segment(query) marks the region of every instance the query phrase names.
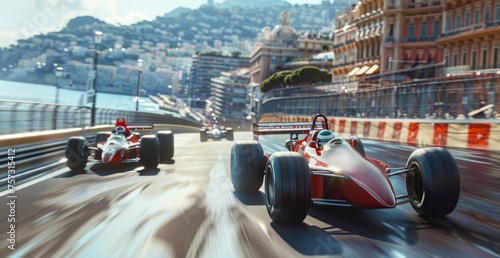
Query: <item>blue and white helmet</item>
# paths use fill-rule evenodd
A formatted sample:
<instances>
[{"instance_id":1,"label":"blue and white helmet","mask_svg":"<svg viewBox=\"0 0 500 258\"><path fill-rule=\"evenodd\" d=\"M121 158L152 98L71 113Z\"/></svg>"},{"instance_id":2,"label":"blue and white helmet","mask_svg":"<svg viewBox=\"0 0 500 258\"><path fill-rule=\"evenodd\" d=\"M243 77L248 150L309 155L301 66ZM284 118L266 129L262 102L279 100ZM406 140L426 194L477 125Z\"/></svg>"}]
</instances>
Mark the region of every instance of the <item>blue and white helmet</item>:
<instances>
[{"instance_id":1,"label":"blue and white helmet","mask_svg":"<svg viewBox=\"0 0 500 258\"><path fill-rule=\"evenodd\" d=\"M323 146L326 143L330 141L330 140L334 138L334 134L329 130L321 130L318 134L316 141L319 147Z\"/></svg>"},{"instance_id":2,"label":"blue and white helmet","mask_svg":"<svg viewBox=\"0 0 500 258\"><path fill-rule=\"evenodd\" d=\"M124 135L125 137L126 135L126 130L124 126L117 126L114 131L115 131L115 133Z\"/></svg>"}]
</instances>

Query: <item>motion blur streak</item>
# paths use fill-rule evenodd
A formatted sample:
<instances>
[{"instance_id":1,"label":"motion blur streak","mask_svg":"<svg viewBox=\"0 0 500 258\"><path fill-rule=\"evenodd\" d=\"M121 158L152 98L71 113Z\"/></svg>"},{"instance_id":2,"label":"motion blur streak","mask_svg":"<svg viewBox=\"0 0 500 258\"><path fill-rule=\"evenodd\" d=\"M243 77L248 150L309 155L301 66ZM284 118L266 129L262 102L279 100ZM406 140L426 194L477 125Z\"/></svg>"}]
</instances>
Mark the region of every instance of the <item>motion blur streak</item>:
<instances>
[{"instance_id":1,"label":"motion blur streak","mask_svg":"<svg viewBox=\"0 0 500 258\"><path fill-rule=\"evenodd\" d=\"M84 174L74 174L65 168L65 172L54 171L55 176L16 191L16 251L6 249L0 251L0 257L172 257L369 257L497 257L500 252L499 189L500 182L498 160L499 152L449 149L458 162L461 179L461 196L456 209L445 219L422 218L415 213L408 203L392 209L379 209L369 210L322 206L313 206L302 224L287 226L280 226L272 222L267 213L264 192L245 194L235 192L230 181L230 149L234 142L225 140L200 143L199 134L186 133L176 135L174 160L159 165L158 169L146 170L140 164L130 163L114 166L89 163ZM392 167L404 166L409 155L416 147L384 143L362 139L368 156L387 161ZM283 143L289 136L261 137L265 153L286 150ZM405 193L404 176L391 177L397 194ZM0 208L0 232L8 232L7 209ZM250 140L252 132L235 132L235 140ZM3 195L0 201L5 204L9 200Z\"/></svg>"},{"instance_id":2,"label":"motion blur streak","mask_svg":"<svg viewBox=\"0 0 500 258\"><path fill-rule=\"evenodd\" d=\"M229 190L230 184L227 179L226 173L222 159L219 153L216 165L209 173L209 181L204 202L206 209L206 220L201 224L199 229L188 252L188 257L214 257L218 256L225 257L244 257L238 245L238 235L239 231L237 225L233 219L236 212L235 202L234 198Z\"/></svg>"}]
</instances>

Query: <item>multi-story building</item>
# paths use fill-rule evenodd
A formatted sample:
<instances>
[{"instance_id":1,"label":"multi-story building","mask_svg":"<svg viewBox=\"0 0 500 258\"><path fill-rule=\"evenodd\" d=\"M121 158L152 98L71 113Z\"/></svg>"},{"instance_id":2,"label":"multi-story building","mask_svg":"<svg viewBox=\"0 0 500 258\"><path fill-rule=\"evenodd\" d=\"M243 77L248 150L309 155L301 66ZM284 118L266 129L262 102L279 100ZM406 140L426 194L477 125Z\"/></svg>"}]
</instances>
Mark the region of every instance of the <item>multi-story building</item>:
<instances>
[{"instance_id":1,"label":"multi-story building","mask_svg":"<svg viewBox=\"0 0 500 258\"><path fill-rule=\"evenodd\" d=\"M444 21L443 32L437 42L443 50L443 59L447 68L445 73L457 73L461 71L474 70L484 70L488 69L499 68L500 58L500 1L489 0L471 1L443 0L444 7L443 16Z\"/></svg>"},{"instance_id":2,"label":"multi-story building","mask_svg":"<svg viewBox=\"0 0 500 258\"><path fill-rule=\"evenodd\" d=\"M498 102L497 82L500 53L500 0L467 1L463 0L362 0L346 9L343 13L337 14L334 47L335 57L333 73L340 92L352 92L351 101L363 113L364 107L379 106L381 110L371 110L377 114L392 115L401 111L413 117L422 117L433 114L464 114L486 104ZM417 110L415 106L427 106L429 108ZM453 103L445 106L441 103ZM497 106L495 110L500 111Z\"/></svg>"},{"instance_id":3,"label":"multi-story building","mask_svg":"<svg viewBox=\"0 0 500 258\"><path fill-rule=\"evenodd\" d=\"M249 82L249 72L248 67L227 72L221 72L220 77L212 78L211 83L211 106L207 106L208 113L212 112L216 117L226 119L238 121L244 119L244 115L247 108L247 89Z\"/></svg>"},{"instance_id":4,"label":"multi-story building","mask_svg":"<svg viewBox=\"0 0 500 258\"><path fill-rule=\"evenodd\" d=\"M250 83L259 83L264 80L277 71L282 70L287 63L291 62L296 58L297 52L297 41L298 35L296 30L290 24L290 14L287 12L282 12L281 16L282 20L281 25L276 25L274 29L264 28L262 37L258 40L256 49L250 54Z\"/></svg>"},{"instance_id":5,"label":"multi-story building","mask_svg":"<svg viewBox=\"0 0 500 258\"><path fill-rule=\"evenodd\" d=\"M201 53L193 57L193 61L191 69L190 80L188 91L188 95L191 100L191 106L194 107L204 108L206 104L205 102L211 95L211 79L220 76L220 72L229 71L249 66L249 59L245 58L226 56L221 55L218 53L206 52L208 53Z\"/></svg>"},{"instance_id":6,"label":"multi-story building","mask_svg":"<svg viewBox=\"0 0 500 258\"><path fill-rule=\"evenodd\" d=\"M352 76L359 68L354 69L358 54L358 50L356 42L357 34L358 30L353 21L357 18L357 5L351 5L343 13L337 13L336 20L336 28L334 32L334 43L333 50L335 57L333 62L332 73L333 90L339 92L342 90L350 91L357 88L357 82L350 80L348 74L352 71L356 71L351 74Z\"/></svg>"},{"instance_id":7,"label":"multi-story building","mask_svg":"<svg viewBox=\"0 0 500 258\"><path fill-rule=\"evenodd\" d=\"M296 58L301 59L308 58L320 53L324 52L328 52L332 50L334 45L333 39L331 39L325 35L301 35L297 40L297 49Z\"/></svg>"},{"instance_id":8,"label":"multi-story building","mask_svg":"<svg viewBox=\"0 0 500 258\"><path fill-rule=\"evenodd\" d=\"M376 74L380 72L382 44L384 36L384 0L363 0L349 7L343 12L339 14L336 23L334 51L336 55L336 59L333 70L335 90L339 92L355 92L364 87L370 87L370 84L359 84L358 78Z\"/></svg>"},{"instance_id":9,"label":"multi-story building","mask_svg":"<svg viewBox=\"0 0 500 258\"><path fill-rule=\"evenodd\" d=\"M419 79L434 77L436 64L440 65L442 58L441 52L436 41L439 37L442 25L442 0L423 0L419 1L385 1L385 14L384 21L386 30L384 34L384 41L382 50L381 63L382 74L397 75L395 76L383 76L384 81L395 81L410 80L414 78L421 78Z\"/></svg>"},{"instance_id":10,"label":"multi-story building","mask_svg":"<svg viewBox=\"0 0 500 258\"><path fill-rule=\"evenodd\" d=\"M437 40L438 47L442 50L444 64L445 68L438 82L442 88L439 95L442 99L437 98L438 102L446 101L456 103L449 111L455 113L466 113L485 105L498 103L500 99L499 83L500 53L500 0L461 1L455 0L443 0L443 23L441 36ZM492 106L497 115L500 111L500 106Z\"/></svg>"}]
</instances>

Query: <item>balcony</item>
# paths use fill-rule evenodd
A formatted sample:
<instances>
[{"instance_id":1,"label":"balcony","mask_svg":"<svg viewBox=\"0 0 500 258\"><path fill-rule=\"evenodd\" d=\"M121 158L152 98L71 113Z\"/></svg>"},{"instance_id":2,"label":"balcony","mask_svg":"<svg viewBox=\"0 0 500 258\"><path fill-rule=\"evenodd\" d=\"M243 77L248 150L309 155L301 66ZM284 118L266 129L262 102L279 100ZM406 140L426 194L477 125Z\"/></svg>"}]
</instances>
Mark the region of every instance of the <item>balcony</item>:
<instances>
[{"instance_id":1,"label":"balcony","mask_svg":"<svg viewBox=\"0 0 500 258\"><path fill-rule=\"evenodd\" d=\"M417 1L413 0L409 2L408 2L406 6L407 9L415 9L422 8L435 7L439 7L441 4L441 0L435 0L421 1Z\"/></svg>"},{"instance_id":2,"label":"balcony","mask_svg":"<svg viewBox=\"0 0 500 258\"><path fill-rule=\"evenodd\" d=\"M400 43L412 42L431 42L436 40L437 38L437 36L433 35L435 36L431 36L413 37L415 36L407 37L401 37Z\"/></svg>"}]
</instances>

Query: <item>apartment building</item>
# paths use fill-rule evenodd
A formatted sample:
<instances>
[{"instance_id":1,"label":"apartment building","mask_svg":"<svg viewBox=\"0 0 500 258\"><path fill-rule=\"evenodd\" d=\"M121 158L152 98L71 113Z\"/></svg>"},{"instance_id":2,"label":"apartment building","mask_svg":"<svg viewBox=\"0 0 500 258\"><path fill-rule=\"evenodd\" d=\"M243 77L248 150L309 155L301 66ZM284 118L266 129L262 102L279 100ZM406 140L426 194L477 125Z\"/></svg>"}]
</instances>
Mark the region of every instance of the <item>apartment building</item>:
<instances>
[{"instance_id":1,"label":"apartment building","mask_svg":"<svg viewBox=\"0 0 500 258\"><path fill-rule=\"evenodd\" d=\"M193 107L204 108L206 104L206 100L211 96L211 79L220 76L221 72L233 70L250 66L249 58L245 58L225 56L215 53L208 52L206 53L200 53L197 55L193 56L193 60L189 76L190 80L189 85L187 89L188 95L191 100L191 106Z\"/></svg>"},{"instance_id":2,"label":"apartment building","mask_svg":"<svg viewBox=\"0 0 500 258\"><path fill-rule=\"evenodd\" d=\"M211 79L211 105L206 107L212 109L207 111L207 113L213 112L216 117L224 119L235 120L239 120L244 118L244 115L247 108L247 90L249 82L249 68L242 68L227 72L221 72L219 76Z\"/></svg>"}]
</instances>

